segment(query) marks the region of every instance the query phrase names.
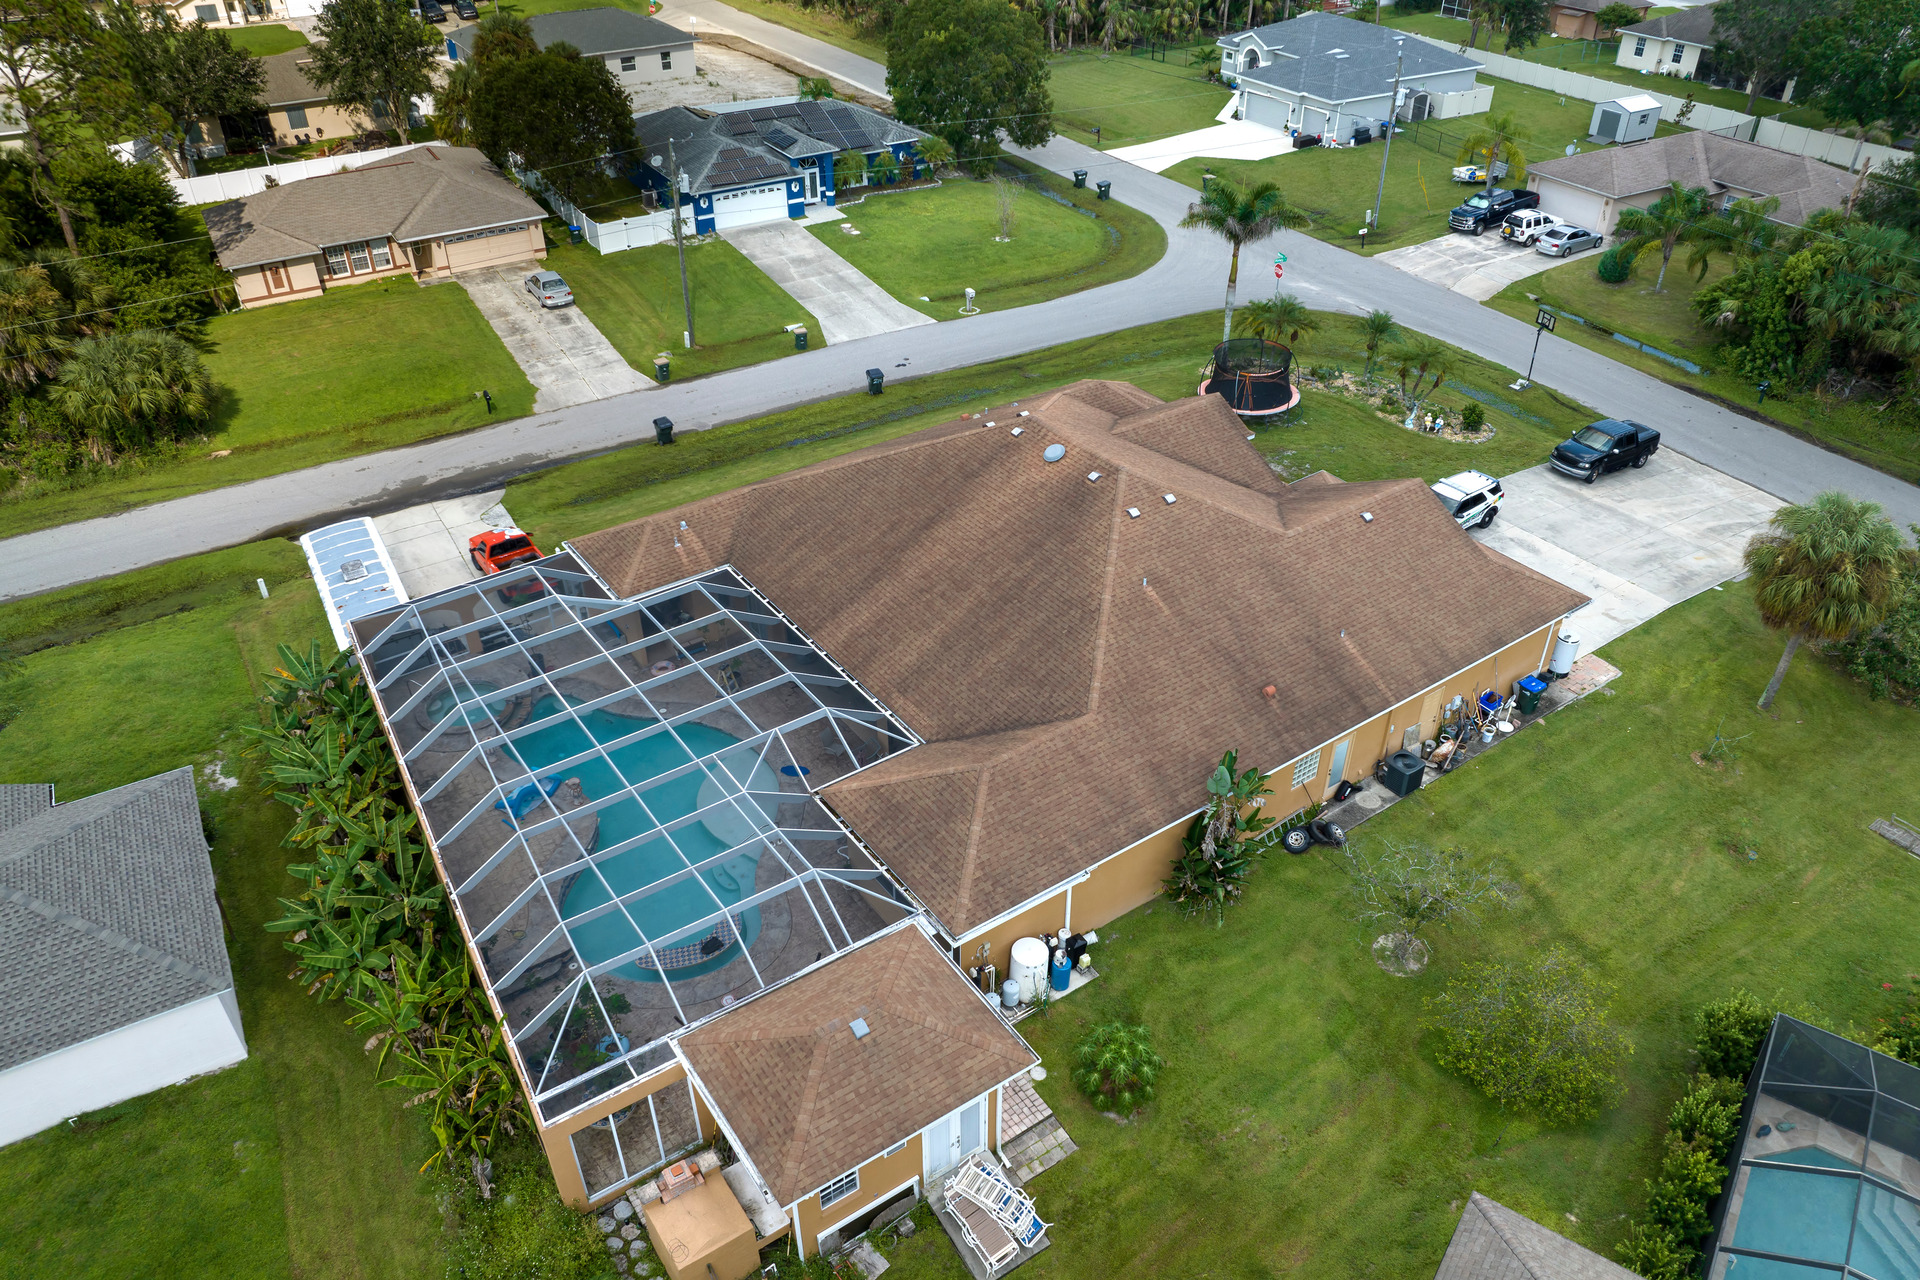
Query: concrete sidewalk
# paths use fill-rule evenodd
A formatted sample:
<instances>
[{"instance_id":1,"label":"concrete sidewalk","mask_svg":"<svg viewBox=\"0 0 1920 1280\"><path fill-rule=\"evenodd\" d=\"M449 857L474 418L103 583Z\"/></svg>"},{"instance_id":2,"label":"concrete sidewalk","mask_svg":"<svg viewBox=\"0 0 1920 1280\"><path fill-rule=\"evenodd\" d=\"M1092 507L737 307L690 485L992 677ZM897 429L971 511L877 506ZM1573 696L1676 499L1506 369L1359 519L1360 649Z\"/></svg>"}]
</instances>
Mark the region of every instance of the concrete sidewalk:
<instances>
[{"instance_id":1,"label":"concrete sidewalk","mask_svg":"<svg viewBox=\"0 0 1920 1280\"><path fill-rule=\"evenodd\" d=\"M935 323L932 319L898 301L828 247L802 225L781 221L727 231L721 235L817 319L825 342L833 345Z\"/></svg>"},{"instance_id":2,"label":"concrete sidewalk","mask_svg":"<svg viewBox=\"0 0 1920 1280\"><path fill-rule=\"evenodd\" d=\"M462 274L457 277L536 389L535 412L545 412L650 388L654 382L630 367L576 304L554 309L542 308L523 287L524 278L535 266L530 263Z\"/></svg>"}]
</instances>

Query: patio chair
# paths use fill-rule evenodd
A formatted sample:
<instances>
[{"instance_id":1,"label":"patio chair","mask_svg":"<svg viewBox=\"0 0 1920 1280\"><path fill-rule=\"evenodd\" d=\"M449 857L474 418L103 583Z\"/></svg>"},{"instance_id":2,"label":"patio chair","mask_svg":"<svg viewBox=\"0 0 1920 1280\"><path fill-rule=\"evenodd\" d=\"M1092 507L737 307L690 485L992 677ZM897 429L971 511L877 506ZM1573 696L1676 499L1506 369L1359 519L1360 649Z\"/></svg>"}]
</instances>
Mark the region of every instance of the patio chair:
<instances>
[{"instance_id":1,"label":"patio chair","mask_svg":"<svg viewBox=\"0 0 1920 1280\"><path fill-rule=\"evenodd\" d=\"M986 1210L965 1197L949 1194L947 1203L960 1225L963 1237L986 1265L990 1274L1019 1255L1019 1246L1002 1225Z\"/></svg>"},{"instance_id":2,"label":"patio chair","mask_svg":"<svg viewBox=\"0 0 1920 1280\"><path fill-rule=\"evenodd\" d=\"M984 1207L1021 1244L1031 1246L1050 1225L1039 1218L1029 1195L1012 1184L1003 1171L976 1157L961 1167L949 1184L949 1196L956 1194Z\"/></svg>"}]
</instances>

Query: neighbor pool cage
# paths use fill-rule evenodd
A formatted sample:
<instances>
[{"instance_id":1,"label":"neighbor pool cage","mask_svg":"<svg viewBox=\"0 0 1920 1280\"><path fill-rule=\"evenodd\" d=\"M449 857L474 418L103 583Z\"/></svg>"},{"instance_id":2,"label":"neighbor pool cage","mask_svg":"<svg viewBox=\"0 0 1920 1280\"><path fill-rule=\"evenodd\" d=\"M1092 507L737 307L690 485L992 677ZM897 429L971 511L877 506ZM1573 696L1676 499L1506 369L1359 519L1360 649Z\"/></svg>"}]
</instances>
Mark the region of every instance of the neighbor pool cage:
<instances>
[{"instance_id":1,"label":"neighbor pool cage","mask_svg":"<svg viewBox=\"0 0 1920 1280\"><path fill-rule=\"evenodd\" d=\"M354 622L354 637L379 708L486 984L495 997L541 1118L550 1123L672 1061L664 1037L839 954L916 909L816 796L817 790L919 740L737 573L725 568L631 599L619 599L569 551Z\"/></svg>"},{"instance_id":2,"label":"neighbor pool cage","mask_svg":"<svg viewBox=\"0 0 1920 1280\"><path fill-rule=\"evenodd\" d=\"M1708 1280L1834 1280L1841 1274L1881 1280L1920 1280L1920 1069L1782 1014L1775 1017L1752 1078L1729 1180L1720 1207Z\"/></svg>"}]
</instances>

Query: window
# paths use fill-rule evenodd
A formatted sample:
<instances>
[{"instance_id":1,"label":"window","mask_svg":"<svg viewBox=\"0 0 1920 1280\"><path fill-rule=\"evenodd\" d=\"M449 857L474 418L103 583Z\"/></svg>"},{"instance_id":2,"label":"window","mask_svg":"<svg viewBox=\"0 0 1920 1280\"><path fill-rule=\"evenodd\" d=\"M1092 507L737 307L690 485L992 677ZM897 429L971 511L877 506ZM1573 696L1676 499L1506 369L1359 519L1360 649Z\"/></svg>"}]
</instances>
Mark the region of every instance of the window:
<instances>
[{"instance_id":1,"label":"window","mask_svg":"<svg viewBox=\"0 0 1920 1280\"><path fill-rule=\"evenodd\" d=\"M308 127L309 123L307 114L304 108L298 107L289 107L286 111L289 129L303 129Z\"/></svg>"},{"instance_id":2,"label":"window","mask_svg":"<svg viewBox=\"0 0 1920 1280\"><path fill-rule=\"evenodd\" d=\"M328 274L335 277L349 275L349 269L346 249L342 246L331 246L326 251L328 266Z\"/></svg>"},{"instance_id":3,"label":"window","mask_svg":"<svg viewBox=\"0 0 1920 1280\"><path fill-rule=\"evenodd\" d=\"M218 23L220 16L219 9L212 5L198 5L195 9L196 20L210 24Z\"/></svg>"},{"instance_id":4,"label":"window","mask_svg":"<svg viewBox=\"0 0 1920 1280\"><path fill-rule=\"evenodd\" d=\"M1299 788L1314 780L1318 776L1321 754L1321 750L1317 749L1296 763L1293 772L1293 786Z\"/></svg>"},{"instance_id":5,"label":"window","mask_svg":"<svg viewBox=\"0 0 1920 1280\"><path fill-rule=\"evenodd\" d=\"M358 273L370 271L370 266L367 241L351 243L346 247L354 272Z\"/></svg>"},{"instance_id":6,"label":"window","mask_svg":"<svg viewBox=\"0 0 1920 1280\"><path fill-rule=\"evenodd\" d=\"M375 269L384 270L391 268L392 262L388 242L383 240L372 244L371 249L372 262Z\"/></svg>"},{"instance_id":7,"label":"window","mask_svg":"<svg viewBox=\"0 0 1920 1280\"><path fill-rule=\"evenodd\" d=\"M662 51L660 54L660 64L662 70L671 70L672 66L671 59L671 51Z\"/></svg>"},{"instance_id":8,"label":"window","mask_svg":"<svg viewBox=\"0 0 1920 1280\"><path fill-rule=\"evenodd\" d=\"M633 55L624 55L619 58L619 70L624 73L634 72L637 67L637 58Z\"/></svg>"},{"instance_id":9,"label":"window","mask_svg":"<svg viewBox=\"0 0 1920 1280\"><path fill-rule=\"evenodd\" d=\"M1632 57L1636 59L1644 57L1647 43L1647 37L1643 35L1637 37Z\"/></svg>"},{"instance_id":10,"label":"window","mask_svg":"<svg viewBox=\"0 0 1920 1280\"><path fill-rule=\"evenodd\" d=\"M1676 64L1682 62L1685 45L1680 43L1675 43L1672 48L1671 61Z\"/></svg>"},{"instance_id":11,"label":"window","mask_svg":"<svg viewBox=\"0 0 1920 1280\"><path fill-rule=\"evenodd\" d=\"M857 1169L835 1180L822 1189L819 1194L820 1207L824 1209L856 1192L859 1187L859 1176Z\"/></svg>"},{"instance_id":12,"label":"window","mask_svg":"<svg viewBox=\"0 0 1920 1280\"><path fill-rule=\"evenodd\" d=\"M269 291L277 291L286 288L283 267L279 264L273 264L268 269Z\"/></svg>"}]
</instances>

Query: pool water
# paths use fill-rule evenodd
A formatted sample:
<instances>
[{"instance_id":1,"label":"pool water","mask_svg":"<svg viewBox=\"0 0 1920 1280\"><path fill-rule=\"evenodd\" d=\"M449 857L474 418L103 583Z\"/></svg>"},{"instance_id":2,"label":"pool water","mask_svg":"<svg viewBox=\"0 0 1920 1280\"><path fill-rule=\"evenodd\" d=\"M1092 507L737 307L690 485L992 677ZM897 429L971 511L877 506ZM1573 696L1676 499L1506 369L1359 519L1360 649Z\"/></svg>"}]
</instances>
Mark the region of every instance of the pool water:
<instances>
[{"instance_id":1,"label":"pool water","mask_svg":"<svg viewBox=\"0 0 1920 1280\"><path fill-rule=\"evenodd\" d=\"M568 776L578 776L589 800L611 795L629 783L643 789L652 817L631 797L599 810L598 847L607 848L656 830L656 822L666 826L718 800L726 792L700 769L648 789L645 783L695 759L671 734L660 733L608 751L610 760L594 757L568 768ZM697 863L751 838L753 826L730 808L674 831L670 844L664 832L596 865L616 896L628 894L685 869L678 850ZM556 762L590 749L593 744L612 742L658 722L594 710L582 716L586 730L568 716L515 740L512 748L536 776ZM630 902L626 907L651 939L659 939L713 912L713 900L691 879ZM575 948L590 966L641 945L641 937L621 913L611 912L571 928ZM698 873L722 904L731 905L752 893L759 859L757 848L744 850ZM741 942L750 947L760 931L760 910L755 906L737 914L740 940L693 966L670 969L670 977L694 976L731 962ZM569 919L610 900L597 877L584 873L575 879L560 908ZM740 740L710 726L688 722L674 731L701 756L722 752ZM753 788L777 792L778 782L766 764L755 764ZM659 982L659 973L631 962L613 971L621 976ZM553 717L562 709L558 699L550 696L534 707L533 719Z\"/></svg>"}]
</instances>

